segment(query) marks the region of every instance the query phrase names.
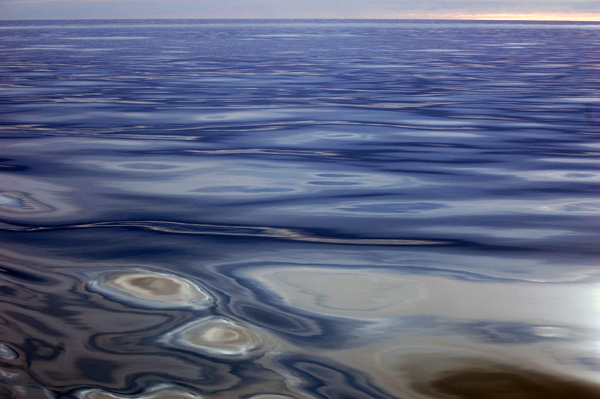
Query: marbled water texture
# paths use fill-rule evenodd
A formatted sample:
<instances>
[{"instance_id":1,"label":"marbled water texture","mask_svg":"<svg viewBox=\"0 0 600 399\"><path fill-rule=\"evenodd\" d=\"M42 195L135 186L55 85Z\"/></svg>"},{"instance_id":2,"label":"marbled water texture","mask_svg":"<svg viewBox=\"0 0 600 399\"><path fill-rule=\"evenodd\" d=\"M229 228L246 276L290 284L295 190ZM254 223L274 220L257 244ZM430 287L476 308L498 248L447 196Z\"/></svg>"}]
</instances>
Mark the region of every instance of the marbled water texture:
<instances>
[{"instance_id":1,"label":"marbled water texture","mask_svg":"<svg viewBox=\"0 0 600 399\"><path fill-rule=\"evenodd\" d=\"M600 128L600 24L409 21L212 21L72 21L0 22L0 397L19 399L577 399L600 398Z\"/></svg>"}]
</instances>

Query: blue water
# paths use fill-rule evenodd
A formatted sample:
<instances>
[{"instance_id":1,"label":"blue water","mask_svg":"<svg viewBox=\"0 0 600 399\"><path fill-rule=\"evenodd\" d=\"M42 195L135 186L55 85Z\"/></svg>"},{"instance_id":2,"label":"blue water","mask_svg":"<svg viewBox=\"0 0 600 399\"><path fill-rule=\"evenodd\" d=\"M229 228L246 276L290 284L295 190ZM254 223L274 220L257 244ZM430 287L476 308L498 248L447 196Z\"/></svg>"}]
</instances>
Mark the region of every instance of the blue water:
<instances>
[{"instance_id":1,"label":"blue water","mask_svg":"<svg viewBox=\"0 0 600 399\"><path fill-rule=\"evenodd\" d=\"M459 398L600 398L600 183L600 24L431 21L2 21L0 24L0 398L111 398L300 399Z\"/></svg>"}]
</instances>

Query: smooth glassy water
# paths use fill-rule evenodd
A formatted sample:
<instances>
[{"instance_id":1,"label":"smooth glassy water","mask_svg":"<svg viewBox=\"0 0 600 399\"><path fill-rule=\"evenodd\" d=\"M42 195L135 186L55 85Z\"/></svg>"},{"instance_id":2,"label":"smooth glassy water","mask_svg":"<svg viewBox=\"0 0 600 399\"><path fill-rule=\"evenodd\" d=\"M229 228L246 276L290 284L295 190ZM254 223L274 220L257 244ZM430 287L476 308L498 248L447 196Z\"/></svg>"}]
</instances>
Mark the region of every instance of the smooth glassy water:
<instances>
[{"instance_id":1,"label":"smooth glassy water","mask_svg":"<svg viewBox=\"0 0 600 399\"><path fill-rule=\"evenodd\" d=\"M0 397L25 399L199 399L388 399L397 398L520 399L600 398L600 24L397 21L76 21L0 22Z\"/></svg>"}]
</instances>

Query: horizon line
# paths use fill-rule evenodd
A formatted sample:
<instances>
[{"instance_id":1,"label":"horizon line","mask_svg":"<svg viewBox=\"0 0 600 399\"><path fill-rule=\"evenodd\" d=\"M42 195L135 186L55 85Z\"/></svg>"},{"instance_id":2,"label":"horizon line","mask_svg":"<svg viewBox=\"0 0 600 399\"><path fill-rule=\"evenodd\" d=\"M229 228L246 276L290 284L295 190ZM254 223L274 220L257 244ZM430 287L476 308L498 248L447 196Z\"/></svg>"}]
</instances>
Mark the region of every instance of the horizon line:
<instances>
[{"instance_id":1,"label":"horizon line","mask_svg":"<svg viewBox=\"0 0 600 399\"><path fill-rule=\"evenodd\" d=\"M219 21L232 20L241 21L245 20L268 21L440 21L507 22L600 22L600 16L588 17L575 17L562 19L557 16L543 15L526 18L522 18L524 14L486 14L479 16L461 16L415 17L410 16L389 18L378 17L356 18L327 18L323 17L315 18L307 18L305 17L293 18L286 17L282 18L253 18L235 17L231 18L213 17L196 18L192 17L155 17L133 18L90 18L86 17L78 18L55 18L51 19L39 18L30 19L22 18L0 18L0 21L85 21L133 21L156 20L172 21L177 20L212 20Z\"/></svg>"}]
</instances>

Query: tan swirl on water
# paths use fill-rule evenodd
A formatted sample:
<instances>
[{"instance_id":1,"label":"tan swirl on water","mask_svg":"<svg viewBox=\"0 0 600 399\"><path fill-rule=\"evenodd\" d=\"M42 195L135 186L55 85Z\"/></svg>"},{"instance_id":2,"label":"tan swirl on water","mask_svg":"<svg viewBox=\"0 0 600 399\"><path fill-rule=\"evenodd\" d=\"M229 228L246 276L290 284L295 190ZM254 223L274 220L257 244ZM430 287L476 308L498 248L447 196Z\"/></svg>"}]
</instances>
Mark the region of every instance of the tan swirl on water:
<instances>
[{"instance_id":1,"label":"tan swirl on water","mask_svg":"<svg viewBox=\"0 0 600 399\"><path fill-rule=\"evenodd\" d=\"M219 356L234 357L239 357L261 352L270 342L269 338L259 332L221 317L212 317L205 319L189 323L167 334L161 342L171 345L193 349L206 353Z\"/></svg>"},{"instance_id":2,"label":"tan swirl on water","mask_svg":"<svg viewBox=\"0 0 600 399\"><path fill-rule=\"evenodd\" d=\"M140 271L115 273L109 275L98 281L90 283L90 286L93 290L108 291L122 297L132 300L132 299L148 305L153 305L157 307L184 307L188 306L199 307L205 307L209 305L211 301L211 297L199 287L193 283L180 277L168 274L154 272Z\"/></svg>"}]
</instances>

